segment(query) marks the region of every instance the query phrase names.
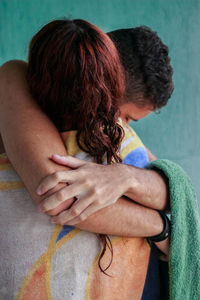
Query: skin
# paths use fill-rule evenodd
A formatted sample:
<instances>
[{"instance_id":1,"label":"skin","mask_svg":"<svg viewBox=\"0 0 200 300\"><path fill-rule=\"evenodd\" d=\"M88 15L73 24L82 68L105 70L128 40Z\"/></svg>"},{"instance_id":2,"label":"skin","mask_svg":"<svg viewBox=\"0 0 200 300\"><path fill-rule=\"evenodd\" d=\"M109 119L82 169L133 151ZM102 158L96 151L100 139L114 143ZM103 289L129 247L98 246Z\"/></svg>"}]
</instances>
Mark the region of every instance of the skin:
<instances>
[{"instance_id":1,"label":"skin","mask_svg":"<svg viewBox=\"0 0 200 300\"><path fill-rule=\"evenodd\" d=\"M90 191L93 198L104 199L110 195L106 189L108 180L110 189L117 194L114 195L115 203L101 209L84 220L80 219L76 227L93 232L118 235L123 236L138 236L143 237L157 235L163 230L163 223L159 214L155 209L164 209L167 205L167 188L164 180L158 173L154 171L138 169L133 167L117 164L117 166L107 166L106 172L102 174L102 168L97 169L95 164L88 163L84 162L84 166L75 166L72 158L68 157L70 161L64 166L54 162L51 158L54 152L62 156L66 156L66 150L58 132L54 126L44 114L40 110L32 98L29 92L25 77L26 69L26 63L17 61L13 61L5 64L0 70L0 129L6 152L13 165L24 182L33 200L36 204L48 202L46 199L56 191L61 191L67 184L60 183L46 194L42 197L36 193L37 188L44 178L53 173L54 174L61 171L66 171L66 165L73 168L76 173L82 174L81 182L78 183L84 191ZM56 216L70 205L73 199L69 201L63 200L61 195L59 206L49 207L47 214ZM116 173L121 176L126 173L125 177L130 179L123 180L123 187L118 184L119 179ZM164 246L159 245L161 250L167 254L168 248L166 241ZM128 200L120 195L127 195L131 197L141 204ZM100 176L101 178L101 187L94 185L99 182ZM116 172L116 167L119 167L118 172ZM116 220L121 220L120 225ZM59 193L63 196L63 191ZM54 203L54 199L50 204ZM148 206L152 208L144 207Z\"/></svg>"},{"instance_id":2,"label":"skin","mask_svg":"<svg viewBox=\"0 0 200 300\"><path fill-rule=\"evenodd\" d=\"M87 167L95 168L94 173L98 170L100 171L100 175L97 181L95 177L95 181L94 186L100 190L92 194L90 190L88 194L88 188L78 183L80 175L80 171L79 173L72 171L63 171L52 174L43 179L37 190L38 195L42 195L48 192L62 182L69 184L60 191L45 199L39 206L39 212L46 212L57 207L61 202L74 197L78 198L71 207L63 212L57 217L51 218L52 223L75 225L86 219L91 215L97 211L116 202L120 196L124 195L133 200L145 206L153 208L162 209L159 204L149 202L146 193L143 198L135 192L139 191L138 182L132 182L131 178L136 177L137 172L138 170L134 168L135 174L130 174L131 167L124 166L121 164L116 164L108 166L104 166L92 163L92 164L67 156L52 155L52 160L61 165L67 166L73 169L78 168L83 170L89 168ZM120 116L124 123L128 125L131 120L138 121L145 117L153 111L152 104L144 107L138 107L133 103L126 103L120 106ZM115 190L117 186L122 190L117 189L117 193L113 194L113 185L111 185L106 173L111 171L110 177L116 177ZM101 191L102 189L102 185L109 198L102 197ZM89 171L81 177L93 176L93 172L89 170ZM101 178L106 176L108 182L101 183L102 179ZM96 197L99 192L100 197Z\"/></svg>"},{"instance_id":3,"label":"skin","mask_svg":"<svg viewBox=\"0 0 200 300\"><path fill-rule=\"evenodd\" d=\"M147 106L140 107L131 102L127 102L129 103L124 103L119 107L120 111L120 117L123 121L123 122L128 124L131 120L136 121L138 121L148 115L154 110L153 105L149 104L145 105Z\"/></svg>"}]
</instances>

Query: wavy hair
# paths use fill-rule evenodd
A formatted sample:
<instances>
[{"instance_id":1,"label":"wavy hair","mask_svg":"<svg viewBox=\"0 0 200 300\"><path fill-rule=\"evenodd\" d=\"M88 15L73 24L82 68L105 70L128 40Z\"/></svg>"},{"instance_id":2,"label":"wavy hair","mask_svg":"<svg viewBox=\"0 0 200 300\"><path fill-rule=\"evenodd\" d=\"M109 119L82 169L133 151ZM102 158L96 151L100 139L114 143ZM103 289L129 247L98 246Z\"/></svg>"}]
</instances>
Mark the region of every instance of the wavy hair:
<instances>
[{"instance_id":1,"label":"wavy hair","mask_svg":"<svg viewBox=\"0 0 200 300\"><path fill-rule=\"evenodd\" d=\"M119 105L122 101L125 89L124 74L116 48L110 38L97 27L81 19L74 20L55 20L46 25L32 38L29 49L27 78L30 90L35 99L44 112L48 115L60 131L75 129L77 130L77 142L81 149L88 153L93 157L97 163L101 163L105 155L109 164L113 159L117 162L121 162L117 153L123 136L123 130L117 122L119 114ZM99 237L103 245L103 249L99 259L99 266L102 272L105 272L112 262L112 258L107 268L103 270L101 266L101 261L107 246L112 253L112 245L108 236L100 234Z\"/></svg>"},{"instance_id":2,"label":"wavy hair","mask_svg":"<svg viewBox=\"0 0 200 300\"><path fill-rule=\"evenodd\" d=\"M143 107L148 104L153 105L154 109L159 109L166 105L173 91L174 87L172 75L173 75L173 69L171 65L168 48L162 41L155 31L146 26L140 26L140 27L121 29L110 32L108 34L115 44L125 71L126 81L126 89L124 99L125 102L132 102L138 106Z\"/></svg>"},{"instance_id":3,"label":"wavy hair","mask_svg":"<svg viewBox=\"0 0 200 300\"><path fill-rule=\"evenodd\" d=\"M122 129L117 123L119 112L119 103L121 102L125 88L123 71L120 62L117 50L109 37L98 28L84 20L77 19L75 20L55 20L46 25L32 38L29 49L28 66L28 70L27 77L31 92L38 103L43 110L55 124L59 130L69 129L70 124L77 132L77 142L81 149L93 156L98 163L102 163L102 158L106 153L108 163L110 163L113 157L116 161L119 161L117 154L122 136Z\"/></svg>"}]
</instances>

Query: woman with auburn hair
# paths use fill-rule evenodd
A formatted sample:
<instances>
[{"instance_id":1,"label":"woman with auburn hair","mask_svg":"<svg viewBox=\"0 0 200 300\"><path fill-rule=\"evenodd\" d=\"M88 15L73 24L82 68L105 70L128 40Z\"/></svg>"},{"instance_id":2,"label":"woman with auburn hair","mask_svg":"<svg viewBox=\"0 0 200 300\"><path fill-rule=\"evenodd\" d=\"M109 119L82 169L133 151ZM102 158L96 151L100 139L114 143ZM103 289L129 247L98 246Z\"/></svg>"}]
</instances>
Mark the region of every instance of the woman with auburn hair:
<instances>
[{"instance_id":1,"label":"woman with auburn hair","mask_svg":"<svg viewBox=\"0 0 200 300\"><path fill-rule=\"evenodd\" d=\"M80 148L89 153L98 163L102 162L102 158L106 153L109 164L113 158L118 161L117 153L122 136L122 130L117 122L119 115L119 106L121 103L125 87L123 72L117 51L112 41L108 36L95 26L83 20L76 20L59 20L53 21L42 28L33 38L30 44L29 52L27 77L31 92L35 98L39 105L55 124L59 131L77 130L77 142ZM81 144L80 136L82 140Z\"/></svg>"},{"instance_id":2,"label":"woman with auburn hair","mask_svg":"<svg viewBox=\"0 0 200 300\"><path fill-rule=\"evenodd\" d=\"M76 142L79 148L93 157L95 162L99 163L103 163L103 157L106 156L106 161L109 165L113 159L117 162L122 161L117 153L123 136L123 128L118 124L119 111L119 107L122 101L125 88L124 75L117 51L111 39L97 27L84 20L79 19L75 20L55 20L46 25L32 38L29 49L27 80L32 94L41 108L49 117L54 123L60 132L76 130ZM100 236L104 244L103 254L105 251L106 243L105 236L101 235Z\"/></svg>"},{"instance_id":3,"label":"woman with auburn hair","mask_svg":"<svg viewBox=\"0 0 200 300\"><path fill-rule=\"evenodd\" d=\"M30 45L28 63L27 78L31 93L41 108L49 117L63 135L69 154L81 158L99 163L125 162L140 167L145 167L149 161L145 148L135 133L121 121L117 121L120 116L126 119L127 104L129 110L136 106L129 103L124 103L123 97L125 88L123 71L116 48L108 36L95 26L83 20L57 20L45 25L33 38ZM52 294L59 299L72 299L75 294L75 299L83 299L85 294L87 299L97 299L97 295L102 299L133 299L141 299L148 267L150 252L150 247L144 238L111 238L100 234L100 239L103 244L103 251L100 250L94 234L76 230L75 228L63 225L63 226L56 225L51 237L47 251L41 256L27 275L20 288L17 299L22 299L28 295L34 295L34 289L39 287L41 295ZM89 216L103 206L94 207L95 199L88 203L86 195L79 195L77 190L77 197L70 199L60 204L58 212L68 208L63 214L81 206L82 211L89 210ZM152 111L153 107L145 106L140 112L142 118ZM59 180L67 184L69 189L73 184L64 177ZM48 210L43 204L39 208L43 212ZM139 148L139 158L134 160L136 152ZM58 162L64 158L53 157ZM133 111L129 111L129 115L134 115ZM104 207L109 205L114 202L104 204Z\"/></svg>"}]
</instances>

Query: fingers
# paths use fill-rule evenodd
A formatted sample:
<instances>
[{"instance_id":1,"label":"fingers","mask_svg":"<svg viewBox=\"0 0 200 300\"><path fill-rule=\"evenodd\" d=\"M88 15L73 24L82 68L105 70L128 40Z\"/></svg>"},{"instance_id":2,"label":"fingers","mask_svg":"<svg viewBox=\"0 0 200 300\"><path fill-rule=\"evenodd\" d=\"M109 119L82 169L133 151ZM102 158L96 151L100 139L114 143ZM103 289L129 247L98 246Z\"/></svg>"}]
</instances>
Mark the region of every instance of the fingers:
<instances>
[{"instance_id":1,"label":"fingers","mask_svg":"<svg viewBox=\"0 0 200 300\"><path fill-rule=\"evenodd\" d=\"M67 225L69 221L74 219L78 217L80 217L81 213L89 206L92 200L91 199L87 197L88 198L83 197L85 198L78 199L71 208L62 213L57 216L52 218L51 221L54 222L61 224L67 223Z\"/></svg>"},{"instance_id":2,"label":"fingers","mask_svg":"<svg viewBox=\"0 0 200 300\"><path fill-rule=\"evenodd\" d=\"M104 207L100 208L99 206L97 210L97 208L95 204L96 203L92 203L92 204L88 206L86 210L84 211L78 216L68 222L67 224L72 226L80 223L84 221L90 216L99 210L103 208Z\"/></svg>"},{"instance_id":3,"label":"fingers","mask_svg":"<svg viewBox=\"0 0 200 300\"><path fill-rule=\"evenodd\" d=\"M61 213L57 216L53 217L50 219L51 223L56 223L62 225L66 224L69 225L75 225L82 222L88 218L89 216L93 214L100 209L103 208L103 205L101 208L94 202L92 200L85 197L86 198L82 198L73 204L73 205L70 209L65 211Z\"/></svg>"},{"instance_id":4,"label":"fingers","mask_svg":"<svg viewBox=\"0 0 200 300\"><path fill-rule=\"evenodd\" d=\"M74 169L75 168L77 168L82 166L87 163L85 162L87 161L80 160L82 159L75 158L71 156L62 156L54 154L55 155L52 155L51 159L58 164L64 165Z\"/></svg>"},{"instance_id":5,"label":"fingers","mask_svg":"<svg viewBox=\"0 0 200 300\"><path fill-rule=\"evenodd\" d=\"M43 179L42 180L39 186L36 191L37 194L41 196L42 195L49 191L51 189L55 187L59 183L66 183L71 184L77 177L76 173L72 170L73 171L58 171L50 175L49 175Z\"/></svg>"},{"instance_id":6,"label":"fingers","mask_svg":"<svg viewBox=\"0 0 200 300\"><path fill-rule=\"evenodd\" d=\"M39 186L36 191L36 193L40 196L44 194L49 190L53 188L59 183L66 183L71 184L74 180L78 179L77 175L74 170L69 170L67 171L58 171L50 175L49 175L42 180ZM57 163L67 166L71 168L75 168L75 169L89 163L76 158L74 158L70 156L66 156L52 155L52 160L56 162Z\"/></svg>"},{"instance_id":7,"label":"fingers","mask_svg":"<svg viewBox=\"0 0 200 300\"><path fill-rule=\"evenodd\" d=\"M46 212L55 208L65 201L74 197L78 195L81 190L81 185L77 186L77 184L72 184L70 185L65 187L56 192L43 200L38 207L38 210L41 212Z\"/></svg>"},{"instance_id":8,"label":"fingers","mask_svg":"<svg viewBox=\"0 0 200 300\"><path fill-rule=\"evenodd\" d=\"M73 203L72 207L54 218L51 221L62 224L78 224L92 214L106 206L110 205L117 201L117 200L122 193L121 180L119 185L119 174L117 174L117 184L111 185L110 182L110 178L113 178L113 167L109 166L109 173L105 172L105 166L86 162L69 156L63 157L55 155L52 158L58 162L66 163L71 162L70 167L74 167L74 170L64 171L59 171L43 179L37 191L38 195L43 195L58 185L58 183L66 183L69 185L56 192L51 190L55 194L45 196L47 197L40 203L39 210L41 212L48 212L59 207L69 200L79 195L80 199ZM116 173L115 167L114 169L114 173Z\"/></svg>"}]
</instances>

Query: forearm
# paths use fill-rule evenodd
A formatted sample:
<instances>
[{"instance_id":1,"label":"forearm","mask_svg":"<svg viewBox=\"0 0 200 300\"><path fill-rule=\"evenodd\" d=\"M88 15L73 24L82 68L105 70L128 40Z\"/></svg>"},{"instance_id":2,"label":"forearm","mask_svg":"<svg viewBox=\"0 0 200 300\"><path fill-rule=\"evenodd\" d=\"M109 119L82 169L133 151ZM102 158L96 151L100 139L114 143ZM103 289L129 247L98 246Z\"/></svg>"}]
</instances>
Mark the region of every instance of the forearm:
<instances>
[{"instance_id":1,"label":"forearm","mask_svg":"<svg viewBox=\"0 0 200 300\"><path fill-rule=\"evenodd\" d=\"M89 217L84 221L76 225L77 228L88 231L96 233L108 234L118 236L141 237L147 237L154 236L160 234L163 230L163 223L162 219L157 211L149 208L144 207L138 204L128 200L124 198L120 198L116 203L107 207L102 209ZM170 243L169 238L159 243L155 243L160 251L159 256L160 260L169 261L169 255Z\"/></svg>"},{"instance_id":2,"label":"forearm","mask_svg":"<svg viewBox=\"0 0 200 300\"><path fill-rule=\"evenodd\" d=\"M36 193L36 189L42 178L51 173L65 168L54 163L49 159L53 153L59 153L66 156L66 150L59 134L54 126L42 111L38 107L30 95L25 76L26 72L26 63L20 62L12 62L1 67L0 72L0 130L6 151L9 158L14 167L22 179L31 195L32 198L37 204L40 199Z\"/></svg>"},{"instance_id":3,"label":"forearm","mask_svg":"<svg viewBox=\"0 0 200 300\"><path fill-rule=\"evenodd\" d=\"M116 203L107 207L102 209L89 217L84 221L76 225L80 229L98 233L110 234L120 236L144 237L153 236L159 234L163 229L163 224L162 219L157 211L149 208L144 207L138 204L128 200L124 198L120 198Z\"/></svg>"},{"instance_id":4,"label":"forearm","mask_svg":"<svg viewBox=\"0 0 200 300\"><path fill-rule=\"evenodd\" d=\"M26 70L26 64L21 62L13 63L3 66L0 71L0 103L1 107L0 114L0 129L7 153L13 165L24 182L33 199L37 203L41 200L35 192L38 185L42 178L47 175L66 168L54 163L49 159L53 153L57 153L61 155L66 155L66 151L59 134L52 122L40 110L31 96L27 84L25 76ZM166 198L166 186L160 175L153 171L141 170L127 166L122 166L126 168L124 174L128 174L125 179L129 184L126 195L144 205L161 209L165 206ZM57 214L60 210L55 209L52 214ZM119 184L123 182L123 177L121 177ZM55 187L58 189L62 186Z\"/></svg>"},{"instance_id":5,"label":"forearm","mask_svg":"<svg viewBox=\"0 0 200 300\"><path fill-rule=\"evenodd\" d=\"M140 204L150 208L161 210L168 208L168 186L167 182L163 176L157 172L153 170L143 169L136 168L131 166L120 166L125 169L123 170L124 178L124 183L126 186L126 190L124 194L131 199L135 201Z\"/></svg>"}]
</instances>

